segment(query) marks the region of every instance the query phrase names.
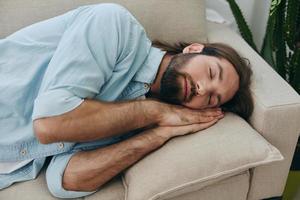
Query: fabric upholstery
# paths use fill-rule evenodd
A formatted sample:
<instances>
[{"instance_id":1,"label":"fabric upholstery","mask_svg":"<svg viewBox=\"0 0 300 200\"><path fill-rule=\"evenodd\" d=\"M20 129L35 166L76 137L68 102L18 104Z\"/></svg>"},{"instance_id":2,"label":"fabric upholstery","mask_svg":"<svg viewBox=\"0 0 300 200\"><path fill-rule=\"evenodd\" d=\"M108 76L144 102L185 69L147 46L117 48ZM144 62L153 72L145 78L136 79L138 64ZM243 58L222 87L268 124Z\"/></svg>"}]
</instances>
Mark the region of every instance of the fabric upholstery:
<instances>
[{"instance_id":1,"label":"fabric upholstery","mask_svg":"<svg viewBox=\"0 0 300 200\"><path fill-rule=\"evenodd\" d=\"M11 200L58 200L58 198L53 197L48 190L47 187L45 175L45 170L43 170L39 176L35 180L26 182L17 183L10 187L0 191L0 199ZM124 200L124 196L125 192L120 176L113 179L107 183L97 192L93 195L81 198L77 198L75 199L98 200Z\"/></svg>"},{"instance_id":2,"label":"fabric upholstery","mask_svg":"<svg viewBox=\"0 0 300 200\"><path fill-rule=\"evenodd\" d=\"M1 38L23 27L31 24L63 13L68 10L73 9L81 5L92 4L104 2L112 2L121 4L131 11L132 13L145 28L146 31L151 40L159 39L171 43L181 41L189 42L194 41L206 41L206 36L205 9L204 0L191 0L187 1L177 0L149 0L145 1L135 0L66 0L63 1L59 0L44 1L36 0L12 0L8 1L0 0L0 23L1 27L0 34L0 38Z\"/></svg>"},{"instance_id":3,"label":"fabric upholstery","mask_svg":"<svg viewBox=\"0 0 300 200\"><path fill-rule=\"evenodd\" d=\"M107 184L104 185L102 189L92 195L82 198L85 200L124 200L125 190L122 184L121 177L119 176L117 177L116 177Z\"/></svg>"},{"instance_id":4,"label":"fabric upholstery","mask_svg":"<svg viewBox=\"0 0 300 200\"><path fill-rule=\"evenodd\" d=\"M227 113L226 116L215 125L207 129L200 132L182 137L173 138L165 144L163 148L153 152L125 171L125 176L123 180L126 187L126 200L137 200L144 199L146 200L163 199L171 195L179 195L201 189L208 185L253 167L283 159L279 151L269 143L258 133L250 127L248 123L237 116L233 114Z\"/></svg>"},{"instance_id":5,"label":"fabric upholstery","mask_svg":"<svg viewBox=\"0 0 300 200\"><path fill-rule=\"evenodd\" d=\"M248 171L246 171L241 174L231 177L216 183L217 184L210 185L199 190L182 195L173 198L167 199L170 200L245 200L247 197L248 190L249 188L250 176Z\"/></svg>"},{"instance_id":6,"label":"fabric upholstery","mask_svg":"<svg viewBox=\"0 0 300 200\"><path fill-rule=\"evenodd\" d=\"M285 158L284 161L258 167L252 170L252 180L249 195L249 200L253 200L276 196L281 196L284 190L290 166L296 145L297 139L300 132L300 97L291 87L288 83L284 80L235 32L224 26L212 23L208 23L208 38L209 42L221 42L229 44L236 49L245 57L249 59L254 72L253 81L251 88L255 103L254 108L254 112L250 120L250 124L264 137L272 144L278 148Z\"/></svg>"},{"instance_id":7,"label":"fabric upholstery","mask_svg":"<svg viewBox=\"0 0 300 200\"><path fill-rule=\"evenodd\" d=\"M200 190L172 198L167 198L170 200L193 200L201 198L201 200L243 200L247 199L244 197L246 197L249 185L249 180L250 176L248 171L231 177L212 185L205 187ZM45 170L43 170L40 175L36 180L28 182L24 182L16 184L12 187L6 189L0 192L0 199L11 200L16 200L20 199L25 200L39 199L44 200L58 200L58 198L52 197L50 193L48 192L45 179ZM101 190L92 195L82 198L76 198L79 200L124 200L125 191L121 180L121 176L115 178L103 186Z\"/></svg>"}]
</instances>

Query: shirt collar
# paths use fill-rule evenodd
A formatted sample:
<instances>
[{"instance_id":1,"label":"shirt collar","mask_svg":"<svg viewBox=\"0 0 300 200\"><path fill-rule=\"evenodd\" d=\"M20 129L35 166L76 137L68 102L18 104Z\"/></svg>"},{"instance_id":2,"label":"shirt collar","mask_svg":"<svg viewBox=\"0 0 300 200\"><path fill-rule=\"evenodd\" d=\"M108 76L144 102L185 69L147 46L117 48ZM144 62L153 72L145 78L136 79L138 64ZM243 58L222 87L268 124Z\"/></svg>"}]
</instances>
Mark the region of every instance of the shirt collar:
<instances>
[{"instance_id":1,"label":"shirt collar","mask_svg":"<svg viewBox=\"0 0 300 200\"><path fill-rule=\"evenodd\" d=\"M140 82L151 84L152 84L155 78L157 73L158 73L158 69L164 55L165 55L166 51L163 51L158 48L152 46L150 49L149 53L143 65L136 74L133 78L133 80Z\"/></svg>"}]
</instances>

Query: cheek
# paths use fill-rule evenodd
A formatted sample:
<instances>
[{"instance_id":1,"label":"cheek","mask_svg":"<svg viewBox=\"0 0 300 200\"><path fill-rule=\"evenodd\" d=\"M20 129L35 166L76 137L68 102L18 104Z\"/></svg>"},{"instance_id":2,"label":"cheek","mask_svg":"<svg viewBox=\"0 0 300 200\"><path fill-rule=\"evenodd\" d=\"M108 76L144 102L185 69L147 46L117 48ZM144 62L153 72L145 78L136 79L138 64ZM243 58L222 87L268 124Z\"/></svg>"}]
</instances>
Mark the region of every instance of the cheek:
<instances>
[{"instance_id":1,"label":"cheek","mask_svg":"<svg viewBox=\"0 0 300 200\"><path fill-rule=\"evenodd\" d=\"M207 108L206 104L203 97L194 97L191 101L187 103L185 103L181 104L189 108L196 109L202 109Z\"/></svg>"}]
</instances>

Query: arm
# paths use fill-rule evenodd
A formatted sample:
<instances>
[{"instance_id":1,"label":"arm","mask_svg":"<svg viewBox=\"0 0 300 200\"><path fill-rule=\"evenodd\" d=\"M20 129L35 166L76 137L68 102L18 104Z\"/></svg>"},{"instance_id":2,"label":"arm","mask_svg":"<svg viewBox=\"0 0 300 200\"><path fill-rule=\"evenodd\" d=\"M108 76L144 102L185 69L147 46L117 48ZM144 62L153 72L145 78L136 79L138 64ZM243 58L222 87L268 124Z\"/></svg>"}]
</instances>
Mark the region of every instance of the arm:
<instances>
[{"instance_id":1,"label":"arm","mask_svg":"<svg viewBox=\"0 0 300 200\"><path fill-rule=\"evenodd\" d=\"M116 102L112 103L86 99L81 105L72 111L58 116L37 119L33 121L34 130L38 139L43 143L51 143L61 141L78 142L78 141L82 142L96 140L128 132L129 131L143 127L156 124L158 121L158 116L157 109L159 102L151 100L137 101Z\"/></svg>"},{"instance_id":2,"label":"arm","mask_svg":"<svg viewBox=\"0 0 300 200\"><path fill-rule=\"evenodd\" d=\"M85 151L75 154L70 160L65 170L63 177L63 187L68 190L79 191L94 191L122 171L142 158L147 154L159 148L167 141L171 138L177 136L196 132L204 129L212 125L218 121L218 118L210 122L176 127L157 127L146 130L139 134L127 140L102 148L91 151ZM85 162L85 165L80 164Z\"/></svg>"},{"instance_id":3,"label":"arm","mask_svg":"<svg viewBox=\"0 0 300 200\"><path fill-rule=\"evenodd\" d=\"M202 111L189 109L182 106L172 105L149 99L136 101L114 102L103 102L86 99L80 106L73 110L64 114L56 116L36 119L33 123L35 133L40 142L44 144L62 141L75 142L82 142L95 140L121 134L136 129L148 126L156 125L165 126L179 126L191 124L209 122L217 118L222 117L222 113L217 109L202 110Z\"/></svg>"},{"instance_id":4,"label":"arm","mask_svg":"<svg viewBox=\"0 0 300 200\"><path fill-rule=\"evenodd\" d=\"M49 143L59 141L64 141L77 142L95 140L120 133L121 128L124 131L133 129L142 125L151 124L154 117L151 117L151 122L144 119L150 115L142 116L143 108L139 109L136 103L131 102L121 103L103 103L106 102L111 102L117 99L127 86L144 62L148 55L151 47L151 42L147 37L144 30L130 13L122 7L115 4L103 4L97 5L85 6L74 10L72 15L68 18L66 28L44 73L38 93L34 102L32 117L34 129L37 137L41 143ZM96 98L99 102L88 100ZM112 130L111 135L105 135ZM141 106L149 107L148 104Z\"/></svg>"}]
</instances>

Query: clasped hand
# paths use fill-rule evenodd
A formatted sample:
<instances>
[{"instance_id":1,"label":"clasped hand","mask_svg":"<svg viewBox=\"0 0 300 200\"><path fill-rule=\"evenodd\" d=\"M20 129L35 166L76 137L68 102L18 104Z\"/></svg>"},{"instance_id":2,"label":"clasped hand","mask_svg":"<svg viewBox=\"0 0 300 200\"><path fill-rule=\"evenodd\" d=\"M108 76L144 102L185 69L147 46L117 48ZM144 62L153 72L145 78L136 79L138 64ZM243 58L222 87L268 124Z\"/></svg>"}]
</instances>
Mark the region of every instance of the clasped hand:
<instances>
[{"instance_id":1,"label":"clasped hand","mask_svg":"<svg viewBox=\"0 0 300 200\"><path fill-rule=\"evenodd\" d=\"M155 129L155 132L166 138L170 138L181 135L184 135L197 132L205 129L213 125L223 118L224 114L220 108L211 108L199 110L192 109L179 105L175 105L165 104L160 117L158 125Z\"/></svg>"}]
</instances>

